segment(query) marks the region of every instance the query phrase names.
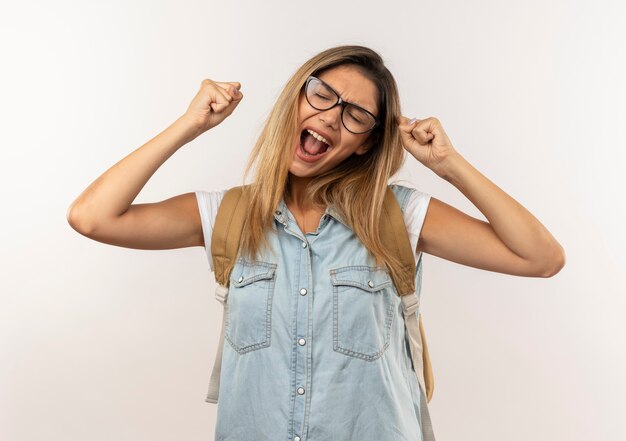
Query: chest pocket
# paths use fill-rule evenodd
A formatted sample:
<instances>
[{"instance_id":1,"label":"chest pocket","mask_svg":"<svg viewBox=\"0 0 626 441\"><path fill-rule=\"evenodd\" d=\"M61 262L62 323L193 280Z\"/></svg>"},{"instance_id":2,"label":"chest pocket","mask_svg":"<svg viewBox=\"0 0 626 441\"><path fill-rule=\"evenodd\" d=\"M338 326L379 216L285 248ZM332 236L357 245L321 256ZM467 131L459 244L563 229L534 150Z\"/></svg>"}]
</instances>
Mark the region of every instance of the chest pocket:
<instances>
[{"instance_id":1,"label":"chest pocket","mask_svg":"<svg viewBox=\"0 0 626 441\"><path fill-rule=\"evenodd\" d=\"M392 326L395 314L393 298L395 293L391 277L386 270L379 267L359 266L346 266L330 270L333 293L333 349L340 353L370 361L379 358L389 345Z\"/></svg>"},{"instance_id":2,"label":"chest pocket","mask_svg":"<svg viewBox=\"0 0 626 441\"><path fill-rule=\"evenodd\" d=\"M271 321L272 301L275 285L275 272L277 265L273 263L258 261L252 262L239 258L231 273L230 286L227 301L227 311L224 337L235 350L241 354L270 346L271 341Z\"/></svg>"}]
</instances>

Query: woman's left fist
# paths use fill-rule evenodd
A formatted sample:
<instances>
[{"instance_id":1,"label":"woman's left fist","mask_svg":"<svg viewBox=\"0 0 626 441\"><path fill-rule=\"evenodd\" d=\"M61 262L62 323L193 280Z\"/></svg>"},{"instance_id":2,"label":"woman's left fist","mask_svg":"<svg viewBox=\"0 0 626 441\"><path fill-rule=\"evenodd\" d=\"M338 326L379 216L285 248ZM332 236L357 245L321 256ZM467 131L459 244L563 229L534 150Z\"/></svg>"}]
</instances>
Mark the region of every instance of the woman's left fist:
<instances>
[{"instance_id":1,"label":"woman's left fist","mask_svg":"<svg viewBox=\"0 0 626 441\"><path fill-rule=\"evenodd\" d=\"M402 116L397 120L403 147L413 156L424 165L432 170L441 177L444 172L448 158L457 153L438 119L431 117L422 120L414 119L411 124L409 118Z\"/></svg>"}]
</instances>

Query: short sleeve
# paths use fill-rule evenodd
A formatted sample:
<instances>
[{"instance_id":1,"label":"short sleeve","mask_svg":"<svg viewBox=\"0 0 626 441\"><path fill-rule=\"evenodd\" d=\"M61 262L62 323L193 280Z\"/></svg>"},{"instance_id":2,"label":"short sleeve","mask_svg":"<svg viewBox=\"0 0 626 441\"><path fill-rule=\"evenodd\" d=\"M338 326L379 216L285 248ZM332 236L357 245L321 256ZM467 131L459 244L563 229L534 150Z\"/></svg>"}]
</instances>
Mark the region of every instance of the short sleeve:
<instances>
[{"instance_id":1,"label":"short sleeve","mask_svg":"<svg viewBox=\"0 0 626 441\"><path fill-rule=\"evenodd\" d=\"M210 270L214 272L211 251L211 241L214 224L219 206L227 189L217 191L196 191L195 193L198 205L200 215L205 246L205 251L209 264Z\"/></svg>"},{"instance_id":2,"label":"short sleeve","mask_svg":"<svg viewBox=\"0 0 626 441\"><path fill-rule=\"evenodd\" d=\"M408 198L404 212L404 218L407 228L412 249L415 251L417 246L419 237L425 218L431 198L430 194L421 191L417 189L413 189ZM415 253L416 261L420 254Z\"/></svg>"}]
</instances>

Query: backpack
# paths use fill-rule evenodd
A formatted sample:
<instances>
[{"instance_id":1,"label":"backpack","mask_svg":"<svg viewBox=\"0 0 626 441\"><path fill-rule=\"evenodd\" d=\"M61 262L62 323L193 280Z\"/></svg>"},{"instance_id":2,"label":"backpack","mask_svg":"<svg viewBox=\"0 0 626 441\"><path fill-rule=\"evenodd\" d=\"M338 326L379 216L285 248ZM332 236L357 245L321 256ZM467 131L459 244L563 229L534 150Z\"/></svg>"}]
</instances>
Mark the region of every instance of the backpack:
<instances>
[{"instance_id":1,"label":"backpack","mask_svg":"<svg viewBox=\"0 0 626 441\"><path fill-rule=\"evenodd\" d=\"M416 270L421 264L421 254L416 264L401 209L391 188L388 185L380 218L380 232L383 242L401 259L403 270L409 273L408 283L403 285L393 283L402 300L405 325L408 332L411 356L418 381L426 395L427 403L431 400L434 387L434 378L420 312L419 317L414 313L420 304L416 293L415 278ZM246 218L249 198L249 185L230 188L225 194L218 209L212 235L211 250L215 279L217 283L215 298L224 306L219 345L210 381L209 390L205 402L218 403L220 377L228 294L230 275L237 257L242 229ZM428 412L424 412L426 419L422 416L423 427L431 428Z\"/></svg>"}]
</instances>

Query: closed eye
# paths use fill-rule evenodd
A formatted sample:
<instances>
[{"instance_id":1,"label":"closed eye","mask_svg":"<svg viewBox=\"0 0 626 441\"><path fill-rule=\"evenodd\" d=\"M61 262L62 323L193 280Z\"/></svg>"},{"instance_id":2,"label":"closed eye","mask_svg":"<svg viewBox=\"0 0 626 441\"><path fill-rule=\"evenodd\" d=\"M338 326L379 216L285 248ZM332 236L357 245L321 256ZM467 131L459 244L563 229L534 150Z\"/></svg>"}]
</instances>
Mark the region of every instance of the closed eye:
<instances>
[{"instance_id":1,"label":"closed eye","mask_svg":"<svg viewBox=\"0 0 626 441\"><path fill-rule=\"evenodd\" d=\"M330 100L330 97L318 94L315 95L321 99L326 100Z\"/></svg>"}]
</instances>

